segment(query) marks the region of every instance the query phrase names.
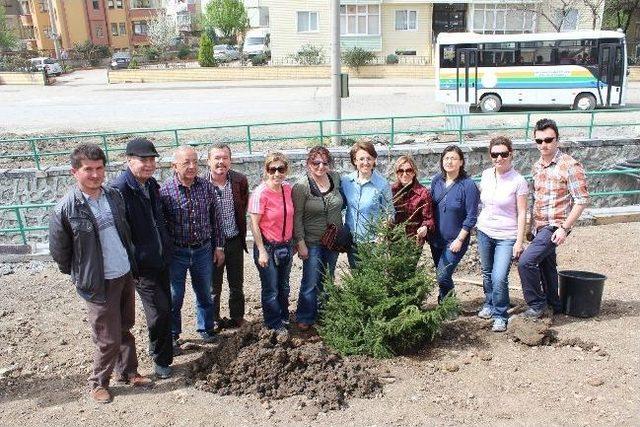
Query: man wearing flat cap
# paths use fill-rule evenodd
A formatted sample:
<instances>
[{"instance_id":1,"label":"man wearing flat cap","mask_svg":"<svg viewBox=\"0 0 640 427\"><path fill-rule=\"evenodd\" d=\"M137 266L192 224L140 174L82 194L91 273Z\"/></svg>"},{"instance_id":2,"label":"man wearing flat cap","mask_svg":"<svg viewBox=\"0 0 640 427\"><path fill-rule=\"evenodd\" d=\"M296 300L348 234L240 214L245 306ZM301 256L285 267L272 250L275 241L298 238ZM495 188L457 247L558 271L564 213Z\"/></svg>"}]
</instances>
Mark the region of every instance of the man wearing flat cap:
<instances>
[{"instance_id":1,"label":"man wearing flat cap","mask_svg":"<svg viewBox=\"0 0 640 427\"><path fill-rule=\"evenodd\" d=\"M156 170L156 160L159 155L153 143L145 138L134 138L126 146L127 168L112 182L112 186L119 189L125 201L126 218L131 228L135 258L138 266L139 276L136 287L144 309L149 333L149 351L154 360L154 368L157 378L170 378L172 371L170 366L173 359L173 350L171 330L171 295L169 277L169 265L171 257L172 245L167 229L159 194L159 185L153 175Z\"/></svg>"}]
</instances>

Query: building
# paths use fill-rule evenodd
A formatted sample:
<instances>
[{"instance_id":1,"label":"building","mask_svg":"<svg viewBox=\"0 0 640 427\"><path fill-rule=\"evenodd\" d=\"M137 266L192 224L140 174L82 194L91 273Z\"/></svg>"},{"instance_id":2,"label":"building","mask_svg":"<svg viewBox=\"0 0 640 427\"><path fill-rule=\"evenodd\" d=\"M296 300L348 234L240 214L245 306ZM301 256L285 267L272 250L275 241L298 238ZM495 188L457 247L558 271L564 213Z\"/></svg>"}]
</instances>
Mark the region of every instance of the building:
<instances>
[{"instance_id":1,"label":"building","mask_svg":"<svg viewBox=\"0 0 640 427\"><path fill-rule=\"evenodd\" d=\"M374 52L382 58L391 53L422 58L422 62L430 63L437 35L441 32L458 32L467 31L496 34L555 31L552 25L540 13L548 14L552 19L557 19L557 14L551 12L553 0L534 0L530 3L513 0L492 1L488 0L453 3L443 1L395 0L341 0L340 17L341 47L345 49L357 46ZM319 46L328 54L330 49L330 20L328 0L262 0L263 4L268 8L272 58L284 59L295 53L304 44ZM592 28L592 15L586 6L576 2L577 6L566 14L562 27L563 31ZM601 23L603 3L600 12Z\"/></svg>"}]
</instances>

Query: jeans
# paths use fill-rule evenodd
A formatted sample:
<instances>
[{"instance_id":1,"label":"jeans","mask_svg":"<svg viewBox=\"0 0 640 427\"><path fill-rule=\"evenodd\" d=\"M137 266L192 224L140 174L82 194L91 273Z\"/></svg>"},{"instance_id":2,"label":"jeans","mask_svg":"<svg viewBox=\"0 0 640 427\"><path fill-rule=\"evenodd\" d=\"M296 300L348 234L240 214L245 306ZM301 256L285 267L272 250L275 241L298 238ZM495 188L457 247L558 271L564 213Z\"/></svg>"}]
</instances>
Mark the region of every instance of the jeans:
<instances>
[{"instance_id":1,"label":"jeans","mask_svg":"<svg viewBox=\"0 0 640 427\"><path fill-rule=\"evenodd\" d=\"M508 318L507 311L509 307L509 301L508 278L513 252L513 247L515 243L515 239L495 239L490 237L481 231L477 229L477 237L478 251L480 256L484 290L485 296L484 308L491 309L492 317L496 318L500 318L506 321Z\"/></svg>"},{"instance_id":2,"label":"jeans","mask_svg":"<svg viewBox=\"0 0 640 427\"><path fill-rule=\"evenodd\" d=\"M141 271L136 284L136 288L143 306L148 329L149 341L149 348L155 363L164 367L171 365L173 360L171 299L171 293L168 268L155 271Z\"/></svg>"},{"instance_id":3,"label":"jeans","mask_svg":"<svg viewBox=\"0 0 640 427\"><path fill-rule=\"evenodd\" d=\"M322 295L323 289L323 280L328 273L333 278L339 253L328 249L323 246L308 246L308 258L303 261L303 269L297 308L296 315L297 322L312 326L316 321L318 312L318 297Z\"/></svg>"},{"instance_id":4,"label":"jeans","mask_svg":"<svg viewBox=\"0 0 640 427\"><path fill-rule=\"evenodd\" d=\"M239 236L227 240L224 248L225 256L225 263L220 267L215 269L212 282L213 292L213 316L215 321L220 321L220 300L222 288L224 270L226 269L229 289L229 308L230 318L234 320L239 320L243 319L245 312L245 297L243 291L243 278L244 262L243 239Z\"/></svg>"},{"instance_id":5,"label":"jeans","mask_svg":"<svg viewBox=\"0 0 640 427\"><path fill-rule=\"evenodd\" d=\"M439 287L439 291L438 302L442 301L448 294L454 290L454 284L452 277L455 269L466 252L468 247L468 244L463 245L460 251L456 253L452 252L449 248L451 242L447 242L445 247L430 245L433 260L436 267L436 277Z\"/></svg>"},{"instance_id":6,"label":"jeans","mask_svg":"<svg viewBox=\"0 0 640 427\"><path fill-rule=\"evenodd\" d=\"M283 327L285 323L289 321L289 297L290 289L289 280L292 263L292 247L290 246L290 255L287 262L279 262L279 266L275 264L273 253L273 246L265 242L264 245L268 253L268 263L266 267L261 267L258 262L259 252L255 244L253 248L254 262L258 270L261 283L261 300L264 322L267 327L271 329L277 329Z\"/></svg>"},{"instance_id":7,"label":"jeans","mask_svg":"<svg viewBox=\"0 0 640 427\"><path fill-rule=\"evenodd\" d=\"M196 300L196 328L198 332L208 331L213 328L213 309L211 289L211 280L213 269L213 258L210 242L198 248L185 248L176 246L174 250L170 268L170 273L172 304L172 332L174 337L178 337L182 331L181 324L181 310L184 298L187 269L190 273L192 286Z\"/></svg>"},{"instance_id":8,"label":"jeans","mask_svg":"<svg viewBox=\"0 0 640 427\"><path fill-rule=\"evenodd\" d=\"M561 308L561 304L558 292L558 278L556 258L556 244L551 241L551 237L557 228L552 226L548 226L540 229L531 243L526 249L521 256L518 265L518 269L523 290L523 296L529 307L539 311L545 309L547 305L552 308L555 312L560 312Z\"/></svg>"}]
</instances>

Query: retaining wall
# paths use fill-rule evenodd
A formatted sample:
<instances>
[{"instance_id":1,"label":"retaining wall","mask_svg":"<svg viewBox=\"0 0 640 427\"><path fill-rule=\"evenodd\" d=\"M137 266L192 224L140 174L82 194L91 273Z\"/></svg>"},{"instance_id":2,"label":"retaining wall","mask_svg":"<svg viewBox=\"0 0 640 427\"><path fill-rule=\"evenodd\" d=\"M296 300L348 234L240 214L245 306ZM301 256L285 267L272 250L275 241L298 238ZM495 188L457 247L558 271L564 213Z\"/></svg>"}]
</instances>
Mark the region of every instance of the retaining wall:
<instances>
[{"instance_id":1,"label":"retaining wall","mask_svg":"<svg viewBox=\"0 0 640 427\"><path fill-rule=\"evenodd\" d=\"M44 72L0 72L0 85L41 85L43 86L47 84L47 79Z\"/></svg>"},{"instance_id":2,"label":"retaining wall","mask_svg":"<svg viewBox=\"0 0 640 427\"><path fill-rule=\"evenodd\" d=\"M0 196L3 205L57 202L74 182L67 166L49 168L43 171L32 169L0 170ZM580 160L589 171L612 169L623 160L640 159L640 139L618 139L610 140L565 141L563 150ZM439 171L439 155L448 144L433 143L429 144L407 144L397 145L390 149L382 145L378 147L378 170L390 177L395 159L400 155L409 153L413 155L420 170L420 179L429 178ZM466 169L470 175L479 175L481 171L491 165L486 142L467 143L462 147L465 152ZM251 189L260 182L265 154L257 153L233 157L234 168L247 174ZM590 177L590 191L604 191L620 189L636 189L640 187L639 179L626 175ZM522 174L529 174L533 163L538 159L539 154L533 142L514 142L514 165ZM290 173L293 177L303 175L307 151L300 149L286 151L291 163ZM614 206L640 203L637 196L594 197L592 206ZM335 169L343 174L353 170L349 160L348 147L330 148L335 158ZM27 225L46 224L48 214L47 209L34 209L24 212ZM12 211L0 211L0 228L18 226ZM170 175L170 158L161 158L156 178L162 181ZM108 165L108 179L112 178L124 168L122 158ZM200 170L202 176L206 171L206 147L199 147L201 161ZM17 232L15 236L0 235L0 243L19 242ZM43 233L29 234L30 239L41 240Z\"/></svg>"}]
</instances>

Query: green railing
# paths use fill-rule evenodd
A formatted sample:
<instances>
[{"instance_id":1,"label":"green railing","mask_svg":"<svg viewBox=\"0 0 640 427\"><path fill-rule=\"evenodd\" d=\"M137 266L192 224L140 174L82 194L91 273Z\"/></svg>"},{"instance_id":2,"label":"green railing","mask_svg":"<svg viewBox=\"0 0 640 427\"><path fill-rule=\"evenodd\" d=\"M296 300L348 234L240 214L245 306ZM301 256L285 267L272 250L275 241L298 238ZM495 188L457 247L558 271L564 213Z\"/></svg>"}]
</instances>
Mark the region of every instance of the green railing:
<instances>
[{"instance_id":1,"label":"green railing","mask_svg":"<svg viewBox=\"0 0 640 427\"><path fill-rule=\"evenodd\" d=\"M595 130L602 128L640 126L640 109L614 109L587 111L532 111L471 114L439 114L404 116L356 118L282 122L142 130L121 132L86 133L81 134L0 140L3 151L8 152L15 144L16 152L0 154L0 160L30 160L39 171L43 168L42 162L49 157L68 155L72 149L56 149L57 141L96 142L103 146L108 159L111 154L124 152L125 139L135 136L144 136L154 140L158 149L177 147L182 144L205 145L221 142L229 144L244 144L249 153L253 152L257 143L298 140L325 143L334 137L347 138L370 136L385 136L392 146L397 136L426 134L456 134L458 143L465 143L465 133L490 132L495 133L513 131L524 139L530 138L536 119L543 117L555 118L560 128L581 131L583 137L592 138ZM342 133L332 133L331 129L334 122L341 122ZM206 142L195 140L193 134L206 131ZM636 131L632 136L638 136L640 132ZM306 131L296 129L305 127Z\"/></svg>"},{"instance_id":2,"label":"green railing","mask_svg":"<svg viewBox=\"0 0 640 427\"><path fill-rule=\"evenodd\" d=\"M0 235L14 234L19 233L23 244L27 245L27 234L36 231L48 230L48 225L25 226L26 220L22 212L31 209L50 209L55 203L42 203L40 204L10 205L0 206L0 211L13 211L15 215L15 221L18 227L0 228ZM589 193L591 197L626 196L640 194L640 190L635 189L629 190L620 190L593 192ZM589 176L615 175L624 174L636 174L640 173L640 168L628 169L605 170L585 172ZM472 178L478 182L481 178L477 176ZM421 182L429 184L428 179ZM531 180L531 175L526 177Z\"/></svg>"}]
</instances>

